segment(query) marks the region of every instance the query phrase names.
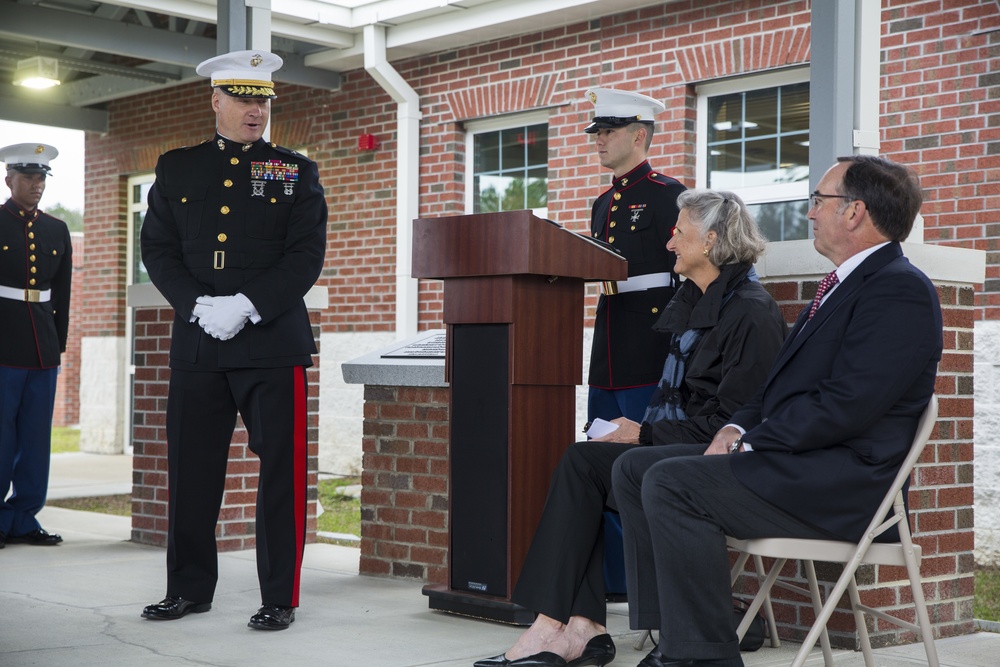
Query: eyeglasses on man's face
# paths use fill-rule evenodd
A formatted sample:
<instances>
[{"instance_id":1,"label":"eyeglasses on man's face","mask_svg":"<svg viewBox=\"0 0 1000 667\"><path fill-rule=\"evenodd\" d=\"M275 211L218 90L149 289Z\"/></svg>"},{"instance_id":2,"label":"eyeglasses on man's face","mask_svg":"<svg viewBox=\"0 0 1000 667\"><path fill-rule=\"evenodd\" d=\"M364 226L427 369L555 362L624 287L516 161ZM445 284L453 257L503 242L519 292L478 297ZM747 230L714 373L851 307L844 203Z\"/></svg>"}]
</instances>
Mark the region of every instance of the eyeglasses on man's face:
<instances>
[{"instance_id":1,"label":"eyeglasses on man's face","mask_svg":"<svg viewBox=\"0 0 1000 667\"><path fill-rule=\"evenodd\" d=\"M826 194L815 191L809 195L810 207L817 207L822 203L823 199L832 198L843 199L849 201L853 201L855 198L849 196L832 194Z\"/></svg>"}]
</instances>

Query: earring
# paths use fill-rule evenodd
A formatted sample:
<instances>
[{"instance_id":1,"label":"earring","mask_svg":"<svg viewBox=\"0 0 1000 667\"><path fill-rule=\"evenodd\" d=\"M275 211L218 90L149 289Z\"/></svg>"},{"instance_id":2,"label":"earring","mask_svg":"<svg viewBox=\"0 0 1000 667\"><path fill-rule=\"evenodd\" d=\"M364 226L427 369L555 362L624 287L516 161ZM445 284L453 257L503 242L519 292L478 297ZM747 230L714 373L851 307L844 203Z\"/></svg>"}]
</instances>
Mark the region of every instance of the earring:
<instances>
[{"instance_id":1,"label":"earring","mask_svg":"<svg viewBox=\"0 0 1000 667\"><path fill-rule=\"evenodd\" d=\"M708 250L707 248L703 250L703 255L706 257L710 256L709 255L709 248Z\"/></svg>"}]
</instances>

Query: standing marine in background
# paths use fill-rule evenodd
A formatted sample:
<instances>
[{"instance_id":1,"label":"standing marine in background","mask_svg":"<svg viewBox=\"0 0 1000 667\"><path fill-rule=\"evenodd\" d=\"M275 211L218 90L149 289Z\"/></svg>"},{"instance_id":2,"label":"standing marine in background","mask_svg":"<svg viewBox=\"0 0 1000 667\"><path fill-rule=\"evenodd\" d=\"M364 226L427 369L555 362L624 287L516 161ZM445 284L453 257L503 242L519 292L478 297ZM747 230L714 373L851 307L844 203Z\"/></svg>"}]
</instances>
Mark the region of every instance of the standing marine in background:
<instances>
[{"instance_id":1,"label":"standing marine in background","mask_svg":"<svg viewBox=\"0 0 1000 667\"><path fill-rule=\"evenodd\" d=\"M63 541L60 535L46 533L35 517L46 501L49 473L52 423L60 357L67 344L72 273L72 248L68 225L38 209L50 170L49 161L59 155L56 148L45 144L25 143L0 148L0 160L6 164L5 182L12 194L0 210L0 326L3 332L0 347L0 549L10 542L50 547Z\"/></svg>"},{"instance_id":2,"label":"standing marine in background","mask_svg":"<svg viewBox=\"0 0 1000 667\"><path fill-rule=\"evenodd\" d=\"M210 77L217 132L211 140L161 155L141 232L142 257L152 282L174 308L166 418L169 491L166 598L143 609L142 616L152 620L172 620L211 609L218 576L216 527L223 498L230 445L238 415L242 417L251 449L260 459L255 520L257 563L262 605L248 623L255 630L284 630L295 620L306 531L307 485L307 369L317 351L304 297L321 273L326 246L327 207L316 163L302 155L263 140L274 92L270 74L282 66L282 58L265 51L243 51L217 56L198 65L197 73Z\"/></svg>"},{"instance_id":3,"label":"standing marine in background","mask_svg":"<svg viewBox=\"0 0 1000 667\"><path fill-rule=\"evenodd\" d=\"M611 244L628 262L628 281L605 281L597 306L589 373L588 422L598 418L609 421L622 416L639 423L661 376L668 349L669 337L652 329L678 285L678 277L674 270L675 255L665 248L678 217L677 196L686 189L679 181L654 171L646 159L654 131L654 116L666 109L662 103L648 96L630 92L598 88L587 91L588 98L595 106L593 122L583 131L592 134L601 165L613 172L612 187L598 197L592 208L592 236Z\"/></svg>"}]
</instances>

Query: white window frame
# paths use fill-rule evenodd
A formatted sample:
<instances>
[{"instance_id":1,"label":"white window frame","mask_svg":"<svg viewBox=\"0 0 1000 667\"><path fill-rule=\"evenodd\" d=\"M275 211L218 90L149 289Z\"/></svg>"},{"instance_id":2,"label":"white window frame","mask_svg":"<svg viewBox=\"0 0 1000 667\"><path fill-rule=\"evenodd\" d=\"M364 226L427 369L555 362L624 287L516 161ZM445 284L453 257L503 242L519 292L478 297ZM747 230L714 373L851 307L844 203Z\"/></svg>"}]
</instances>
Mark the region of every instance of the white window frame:
<instances>
[{"instance_id":1,"label":"white window frame","mask_svg":"<svg viewBox=\"0 0 1000 667\"><path fill-rule=\"evenodd\" d=\"M696 185L700 188L708 188L708 101L710 97L756 90L775 88L792 84L809 82L809 67L798 67L766 73L732 78L700 84L696 86L697 102ZM801 182L739 188L732 188L747 204L755 204L799 200L809 198L809 184L808 179Z\"/></svg>"},{"instance_id":2,"label":"white window frame","mask_svg":"<svg viewBox=\"0 0 1000 667\"><path fill-rule=\"evenodd\" d=\"M123 366L124 376L124 385L122 414L125 420L124 437L124 451L128 454L132 454L132 432L134 416L133 406L135 365L134 358L134 308L125 306L126 362ZM136 187L155 181L155 172L149 172L129 177L127 183L126 286L134 285L135 275L135 246L137 230L134 223L136 213L146 211L148 207L147 201L143 199L138 201L133 198Z\"/></svg>"},{"instance_id":3,"label":"white window frame","mask_svg":"<svg viewBox=\"0 0 1000 667\"><path fill-rule=\"evenodd\" d=\"M134 285L135 275L135 236L137 232L134 223L136 213L143 212L148 208L147 200L133 201L134 192L137 186L154 183L155 179L155 172L149 172L129 177L127 184L127 251L126 274L126 285Z\"/></svg>"},{"instance_id":4,"label":"white window frame","mask_svg":"<svg viewBox=\"0 0 1000 667\"><path fill-rule=\"evenodd\" d=\"M465 210L468 215L474 213L475 191L475 165L474 154L475 146L474 139L477 134L545 123L547 128L550 120L548 110L538 110L530 112L511 114L486 119L469 121L465 123L466 136L465 202ZM548 207L532 209L533 214L544 219L548 217Z\"/></svg>"}]
</instances>

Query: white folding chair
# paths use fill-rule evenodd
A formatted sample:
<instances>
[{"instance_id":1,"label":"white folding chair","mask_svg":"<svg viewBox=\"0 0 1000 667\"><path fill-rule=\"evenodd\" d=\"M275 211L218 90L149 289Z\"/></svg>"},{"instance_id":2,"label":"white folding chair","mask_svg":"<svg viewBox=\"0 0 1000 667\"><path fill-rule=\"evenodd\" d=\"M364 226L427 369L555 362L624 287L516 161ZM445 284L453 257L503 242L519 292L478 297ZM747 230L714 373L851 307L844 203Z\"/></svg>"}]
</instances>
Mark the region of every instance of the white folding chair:
<instances>
[{"instance_id":1,"label":"white folding chair","mask_svg":"<svg viewBox=\"0 0 1000 667\"><path fill-rule=\"evenodd\" d=\"M770 624L772 636L776 637L773 615L770 611L770 590L775 585L812 599L816 617L791 666L801 667L819 638L826 666L833 667L833 658L826 626L844 593L848 592L866 666L875 667L866 624L865 613L913 632L920 636L924 644L929 667L940 667L921 583L920 566L921 548L912 542L902 489L928 440L937 418L938 406L936 396L932 396L922 415L908 455L859 543L809 539L769 538L743 540L727 537L728 546L740 553L731 574L734 584L750 556L754 557L760 587L738 631L741 639L753 617L764 604ZM861 603L854 573L862 563L905 567L910 583L917 623L912 623ZM821 598L813 561L844 563L843 571L824 603ZM789 558L804 561L810 589L777 579L782 568ZM874 543L875 539L893 525L897 526L900 541L892 543ZM762 557L775 558L771 571L764 573Z\"/></svg>"}]
</instances>

